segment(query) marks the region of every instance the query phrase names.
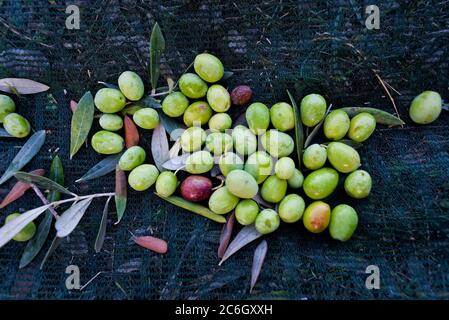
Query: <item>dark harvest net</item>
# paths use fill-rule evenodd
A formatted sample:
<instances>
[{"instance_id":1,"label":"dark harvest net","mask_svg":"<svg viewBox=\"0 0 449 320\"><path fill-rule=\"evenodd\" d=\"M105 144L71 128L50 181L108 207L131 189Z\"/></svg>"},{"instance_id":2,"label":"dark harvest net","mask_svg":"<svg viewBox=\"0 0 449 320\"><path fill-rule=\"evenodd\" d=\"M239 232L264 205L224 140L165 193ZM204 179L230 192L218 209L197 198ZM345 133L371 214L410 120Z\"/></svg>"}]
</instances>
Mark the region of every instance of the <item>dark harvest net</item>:
<instances>
[{"instance_id":1,"label":"dark harvest net","mask_svg":"<svg viewBox=\"0 0 449 320\"><path fill-rule=\"evenodd\" d=\"M376 74L402 94L391 90L402 118L409 124L408 107L414 95L426 89L438 91L448 100L449 66L449 3L445 1L375 1L380 9L380 30L367 30L364 23L366 1L243 1L223 3L219 1L36 1L0 0L0 77L25 77L49 84L52 90L40 95L15 98L19 113L30 119L34 128L50 131L41 153L24 169L49 168L52 157L58 153L63 160L68 188L82 194L114 190L113 174L84 185L73 183L101 158L89 148L82 148L73 161L69 161L70 99L78 100L87 89L93 92L101 88L97 81L115 82L122 70L134 70L140 74L148 85L149 36L153 22L158 21L165 35L167 50L162 59L177 77L190 63L196 54L208 50L217 55L234 75L227 82L229 88L244 82L254 88L256 99L270 104L287 99L285 88L291 89L298 101L306 93L319 92L336 106L372 106L394 113L394 109ZM361 201L348 201L359 212L360 224L352 240L341 244L326 234L313 236L299 224L283 225L278 232L267 237L268 254L254 293L249 294L250 271L255 243L243 249L220 267L216 255L221 226L167 204L149 192L141 193L130 192L127 211L121 223L116 226L114 212L110 213L106 240L102 251L96 255L93 246L101 217L104 201L96 200L74 233L58 248L41 271L39 265L53 235L35 261L20 271L18 265L24 244L11 242L0 250L0 299L53 299L228 299L283 298L298 299L449 298L449 222L449 116L444 112L438 121L428 126L407 125L403 128L379 128L361 150L363 168L372 174L374 185L371 197ZM165 255L154 254L133 245L129 233L148 233L147 229L153 230L155 235L168 241L169 253ZM0 144L0 172L4 171L24 141L1 139ZM65 268L71 264L79 265L82 285L96 276L82 291L68 291L65 286ZM30 194L0 212L0 224L10 212L27 210L40 204L37 196ZM74 3L81 8L81 30L65 29L65 7ZM367 265L377 265L380 270L380 290L367 290L365 286ZM0 187L0 196L4 196L14 182L10 181ZM143 145L148 148L152 133L144 133Z\"/></svg>"}]
</instances>

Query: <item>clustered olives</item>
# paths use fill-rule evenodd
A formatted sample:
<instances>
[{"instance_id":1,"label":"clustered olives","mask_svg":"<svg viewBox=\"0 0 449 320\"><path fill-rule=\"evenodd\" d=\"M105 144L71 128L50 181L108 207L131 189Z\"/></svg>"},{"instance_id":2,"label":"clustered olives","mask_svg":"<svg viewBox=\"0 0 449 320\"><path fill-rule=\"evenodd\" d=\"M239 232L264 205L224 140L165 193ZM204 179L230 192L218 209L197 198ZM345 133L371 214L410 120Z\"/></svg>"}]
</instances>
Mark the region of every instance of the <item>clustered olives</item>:
<instances>
[{"instance_id":1,"label":"clustered olives","mask_svg":"<svg viewBox=\"0 0 449 320\"><path fill-rule=\"evenodd\" d=\"M18 138L22 138L26 137L30 134L31 128L30 124L26 118L15 112L16 106L14 102L10 97L6 95L0 94L0 124L2 124L7 133L12 136Z\"/></svg>"}]
</instances>

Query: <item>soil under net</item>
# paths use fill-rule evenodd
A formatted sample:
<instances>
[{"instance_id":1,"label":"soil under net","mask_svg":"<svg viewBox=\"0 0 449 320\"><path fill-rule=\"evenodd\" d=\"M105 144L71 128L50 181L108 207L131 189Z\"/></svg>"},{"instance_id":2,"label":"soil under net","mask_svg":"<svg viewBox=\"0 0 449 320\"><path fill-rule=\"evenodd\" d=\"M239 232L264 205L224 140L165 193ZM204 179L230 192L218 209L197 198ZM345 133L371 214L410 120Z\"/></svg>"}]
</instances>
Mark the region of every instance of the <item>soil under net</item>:
<instances>
[{"instance_id":1,"label":"soil under net","mask_svg":"<svg viewBox=\"0 0 449 320\"><path fill-rule=\"evenodd\" d=\"M89 148L82 148L73 160L69 161L70 99L78 100L87 89L94 92L101 87L96 81L116 82L121 71L134 70L140 74L148 85L149 36L153 23L158 20L166 39L165 63L176 77L190 64L196 54L208 50L219 56L227 69L235 72L226 85L248 84L255 90L255 99L271 104L287 99L286 88L293 91L298 102L306 93L319 92L336 106L372 106L394 113L393 107L376 74L402 94L392 92L401 116L408 124L403 128L380 127L361 149L362 168L371 173L374 184L371 197L353 202L339 193L329 203L347 202L359 212L359 227L350 242L342 243L332 240L328 234L312 235L301 224L283 225L277 233L267 236L268 253L258 282L253 293L249 293L250 270L256 242L241 250L219 268L216 254L221 226L168 204L150 193L130 192L127 211L121 223L114 226L115 214L110 212L106 240L102 251L96 255L93 247L105 201L96 200L74 233L63 242L40 271L39 265L53 235L35 261L24 269L17 268L25 244L11 242L0 250L0 299L235 299L278 298L299 299L448 298L449 286L449 116L443 112L439 120L429 126L414 126L408 117L408 107L413 96L426 89L438 91L448 101L449 65L449 3L445 1L375 1L380 9L380 31L365 28L365 6L374 1L241 1L224 3L220 1L87 1L46 1L0 0L0 77L25 77L49 84L52 89L44 94L15 98L19 113L29 118L34 129L48 129L47 141L40 153L25 169L48 168L55 153L63 159L68 187L82 194L115 189L113 175L84 184L73 183L101 158ZM152 254L132 244L129 233L148 233L147 228L170 243L167 255ZM65 269L71 263L80 267L82 285L96 276L82 291L68 291L65 286ZM1 139L0 144L0 172L4 171L24 141ZM1 225L9 212L26 210L41 204L32 192L25 197L2 210L0 216ZM81 12L81 30L65 29L66 7L69 3L79 5ZM367 290L365 268L374 264L380 269L380 290ZM152 134L147 132L143 134L143 146L148 149ZM0 196L4 196L15 181L0 186Z\"/></svg>"}]
</instances>

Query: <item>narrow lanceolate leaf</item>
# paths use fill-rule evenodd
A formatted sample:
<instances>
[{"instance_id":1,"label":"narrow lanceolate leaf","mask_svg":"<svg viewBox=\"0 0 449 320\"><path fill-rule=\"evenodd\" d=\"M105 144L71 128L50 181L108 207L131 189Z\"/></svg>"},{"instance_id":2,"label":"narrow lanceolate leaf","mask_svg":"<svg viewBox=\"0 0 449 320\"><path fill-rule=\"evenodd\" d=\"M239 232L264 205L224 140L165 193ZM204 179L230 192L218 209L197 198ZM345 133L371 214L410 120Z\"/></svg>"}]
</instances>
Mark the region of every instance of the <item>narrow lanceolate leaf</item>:
<instances>
[{"instance_id":1,"label":"narrow lanceolate leaf","mask_svg":"<svg viewBox=\"0 0 449 320\"><path fill-rule=\"evenodd\" d=\"M170 159L174 158L178 156L180 151L181 151L181 144L180 139L179 137L170 149L169 153L169 157Z\"/></svg>"},{"instance_id":2,"label":"narrow lanceolate leaf","mask_svg":"<svg viewBox=\"0 0 449 320\"><path fill-rule=\"evenodd\" d=\"M155 164L159 171L165 171L163 164L170 158L169 149L169 145L167 137L166 132L162 123L160 123L154 130L152 135L151 148L152 153Z\"/></svg>"},{"instance_id":3,"label":"narrow lanceolate leaf","mask_svg":"<svg viewBox=\"0 0 449 320\"><path fill-rule=\"evenodd\" d=\"M363 146L363 144L359 142L354 141L349 139L342 139L337 141L348 145L356 149L357 149ZM328 142L330 141L322 143L322 145L328 146L327 145L332 142Z\"/></svg>"},{"instance_id":4,"label":"narrow lanceolate leaf","mask_svg":"<svg viewBox=\"0 0 449 320\"><path fill-rule=\"evenodd\" d=\"M54 253L59 246L62 240L62 239L56 236L55 236L52 242L43 259L40 265L40 270L42 270L49 257Z\"/></svg>"},{"instance_id":5,"label":"narrow lanceolate leaf","mask_svg":"<svg viewBox=\"0 0 449 320\"><path fill-rule=\"evenodd\" d=\"M17 172L14 176L20 181L25 182L23 183L33 184L43 189L46 189L59 192L64 194L77 196L73 193L67 189L56 182L48 178L24 172Z\"/></svg>"},{"instance_id":6,"label":"narrow lanceolate leaf","mask_svg":"<svg viewBox=\"0 0 449 320\"><path fill-rule=\"evenodd\" d=\"M0 80L0 91L16 94L24 94L22 95L30 94L34 94L44 92L48 90L49 86L29 79L19 78L5 78Z\"/></svg>"},{"instance_id":7,"label":"narrow lanceolate leaf","mask_svg":"<svg viewBox=\"0 0 449 320\"><path fill-rule=\"evenodd\" d=\"M119 89L119 87L117 85L101 81L98 81L99 84L101 84L107 88L115 89Z\"/></svg>"},{"instance_id":8,"label":"narrow lanceolate leaf","mask_svg":"<svg viewBox=\"0 0 449 320\"><path fill-rule=\"evenodd\" d=\"M223 227L222 232L220 236L220 241L218 249L218 257L221 258L223 257L226 250L228 246L232 233L235 220L235 214L233 211L229 216L227 220L227 222Z\"/></svg>"},{"instance_id":9,"label":"narrow lanceolate leaf","mask_svg":"<svg viewBox=\"0 0 449 320\"><path fill-rule=\"evenodd\" d=\"M8 194L3 200L0 204L0 209L2 209L11 203L17 200L23 196L27 190L32 187L28 184L20 181L16 183ZM36 170L29 172L36 175L42 176L45 174L45 170L41 169Z\"/></svg>"},{"instance_id":10,"label":"narrow lanceolate leaf","mask_svg":"<svg viewBox=\"0 0 449 320\"><path fill-rule=\"evenodd\" d=\"M62 214L55 224L55 227L57 231L57 236L61 238L68 236L76 227L79 223L81 219L92 202L93 198L88 198L74 204Z\"/></svg>"},{"instance_id":11,"label":"narrow lanceolate leaf","mask_svg":"<svg viewBox=\"0 0 449 320\"><path fill-rule=\"evenodd\" d=\"M71 160L81 147L87 138L91 128L93 122L94 114L94 103L92 95L90 92L86 92L80 100L76 109L72 117L71 126L70 154Z\"/></svg>"},{"instance_id":12,"label":"narrow lanceolate leaf","mask_svg":"<svg viewBox=\"0 0 449 320\"><path fill-rule=\"evenodd\" d=\"M121 152L120 154L116 154L108 156L96 164L83 175L83 176L74 182L78 182L76 183L88 181L93 179L101 177L114 171L117 165L122 154Z\"/></svg>"},{"instance_id":13,"label":"narrow lanceolate leaf","mask_svg":"<svg viewBox=\"0 0 449 320\"><path fill-rule=\"evenodd\" d=\"M273 208L273 204L270 204L264 200L263 199L260 194L261 193L259 193L255 195L252 199L257 202L260 206L262 206L266 208Z\"/></svg>"},{"instance_id":14,"label":"narrow lanceolate leaf","mask_svg":"<svg viewBox=\"0 0 449 320\"><path fill-rule=\"evenodd\" d=\"M75 114L76 108L77 110L78 103L76 101L72 100L70 102L70 108L73 114L74 112Z\"/></svg>"},{"instance_id":15,"label":"narrow lanceolate leaf","mask_svg":"<svg viewBox=\"0 0 449 320\"><path fill-rule=\"evenodd\" d=\"M45 205L40 207L30 210L22 214L16 218L12 220L3 226L0 230L0 248L4 246L8 242L19 232L29 223L34 220L41 215L44 211L50 207L50 205Z\"/></svg>"},{"instance_id":16,"label":"narrow lanceolate leaf","mask_svg":"<svg viewBox=\"0 0 449 320\"><path fill-rule=\"evenodd\" d=\"M109 210L109 205L111 198L110 196L106 201L102 216L99 229L97 235L94 247L96 253L100 252L103 246L104 241L106 233L107 223L107 217Z\"/></svg>"},{"instance_id":17,"label":"narrow lanceolate leaf","mask_svg":"<svg viewBox=\"0 0 449 320\"><path fill-rule=\"evenodd\" d=\"M15 157L3 175L0 179L0 185L10 179L13 175L24 167L39 151L43 145L45 141L46 134L44 130L35 132L24 145Z\"/></svg>"},{"instance_id":18,"label":"narrow lanceolate leaf","mask_svg":"<svg viewBox=\"0 0 449 320\"><path fill-rule=\"evenodd\" d=\"M348 107L339 109L344 111L349 115L347 116L352 117L360 113L364 112L369 113L375 117L377 123L380 124L392 126L401 125L405 124L406 123L399 118L385 111L379 109L367 107Z\"/></svg>"},{"instance_id":19,"label":"narrow lanceolate leaf","mask_svg":"<svg viewBox=\"0 0 449 320\"><path fill-rule=\"evenodd\" d=\"M321 121L316 125L312 131L307 137L304 143L304 149L308 147L311 143L320 130L324 122L332 107L332 104L330 104L327 110L325 115Z\"/></svg>"},{"instance_id":20,"label":"narrow lanceolate leaf","mask_svg":"<svg viewBox=\"0 0 449 320\"><path fill-rule=\"evenodd\" d=\"M184 167L187 159L190 154L186 153L185 153L180 156L175 157L163 163L163 167L168 170L175 171L180 169Z\"/></svg>"},{"instance_id":21,"label":"narrow lanceolate leaf","mask_svg":"<svg viewBox=\"0 0 449 320\"><path fill-rule=\"evenodd\" d=\"M258 278L264 261L266 256L267 250L268 249L266 240L263 240L257 247L255 250L253 260L251 275L251 281L250 292L252 291L256 283Z\"/></svg>"},{"instance_id":22,"label":"narrow lanceolate leaf","mask_svg":"<svg viewBox=\"0 0 449 320\"><path fill-rule=\"evenodd\" d=\"M150 79L151 85L153 90L157 88L157 84L160 72L160 59L162 54L165 49L165 40L163 36L162 32L158 24L159 23L155 23L151 34L150 41Z\"/></svg>"},{"instance_id":23,"label":"narrow lanceolate leaf","mask_svg":"<svg viewBox=\"0 0 449 320\"><path fill-rule=\"evenodd\" d=\"M161 101L156 99L150 95L149 95L136 102L136 105L143 107L146 107L156 109L160 109L162 108Z\"/></svg>"},{"instance_id":24,"label":"narrow lanceolate leaf","mask_svg":"<svg viewBox=\"0 0 449 320\"><path fill-rule=\"evenodd\" d=\"M234 72L225 70L223 76L221 80L224 81L230 78L234 75Z\"/></svg>"},{"instance_id":25,"label":"narrow lanceolate leaf","mask_svg":"<svg viewBox=\"0 0 449 320\"><path fill-rule=\"evenodd\" d=\"M117 215L117 220L116 224L118 224L121 220L123 216L126 209L127 197L127 180L125 172L121 170L120 170L117 165L116 171L116 175L115 196L115 200Z\"/></svg>"},{"instance_id":26,"label":"narrow lanceolate leaf","mask_svg":"<svg viewBox=\"0 0 449 320\"><path fill-rule=\"evenodd\" d=\"M207 208L201 205L187 201L180 197L176 196L164 197L158 194L157 195L161 198L172 204L202 216L219 223L226 223L226 220L224 216L216 214Z\"/></svg>"},{"instance_id":27,"label":"narrow lanceolate leaf","mask_svg":"<svg viewBox=\"0 0 449 320\"><path fill-rule=\"evenodd\" d=\"M21 258L19 268L22 268L28 265L37 255L41 250L47 238L50 231L53 218L53 214L47 209L44 216L37 229L36 235L28 242L25 248ZM52 161L50 169L49 178L59 184L64 186L64 172L62 162L58 155ZM49 203L60 200L61 194L57 191L50 191L47 197Z\"/></svg>"},{"instance_id":28,"label":"narrow lanceolate leaf","mask_svg":"<svg viewBox=\"0 0 449 320\"><path fill-rule=\"evenodd\" d=\"M185 125L181 124L172 118L166 115L160 110L158 110L159 117L166 131L169 135L172 140L174 141L178 139L186 129Z\"/></svg>"},{"instance_id":29,"label":"narrow lanceolate leaf","mask_svg":"<svg viewBox=\"0 0 449 320\"><path fill-rule=\"evenodd\" d=\"M299 167L301 167L302 151L304 144L304 132L300 115L300 111L296 103L296 102L290 92L287 89L287 93L290 99L293 108L295 120L295 140L297 152L298 162Z\"/></svg>"},{"instance_id":30,"label":"narrow lanceolate leaf","mask_svg":"<svg viewBox=\"0 0 449 320\"><path fill-rule=\"evenodd\" d=\"M133 105L128 106L121 110L122 115L134 115L134 113L143 108L144 107L142 107L138 105L133 104Z\"/></svg>"},{"instance_id":31,"label":"narrow lanceolate leaf","mask_svg":"<svg viewBox=\"0 0 449 320\"><path fill-rule=\"evenodd\" d=\"M139 144L140 138L138 130L134 122L126 115L124 117L125 141L125 143L127 148L131 148L132 146L136 146Z\"/></svg>"},{"instance_id":32,"label":"narrow lanceolate leaf","mask_svg":"<svg viewBox=\"0 0 449 320\"><path fill-rule=\"evenodd\" d=\"M4 128L0 128L0 138L15 138L9 134Z\"/></svg>"},{"instance_id":33,"label":"narrow lanceolate leaf","mask_svg":"<svg viewBox=\"0 0 449 320\"><path fill-rule=\"evenodd\" d=\"M168 248L167 242L161 239L155 237L149 236L141 236L139 237L133 236L132 239L135 243L142 247L155 252L157 253L164 254L167 252Z\"/></svg>"},{"instance_id":34,"label":"narrow lanceolate leaf","mask_svg":"<svg viewBox=\"0 0 449 320\"><path fill-rule=\"evenodd\" d=\"M248 244L262 236L262 234L257 231L254 225L249 225L242 228L228 247L222 259L219 264L220 265L236 252Z\"/></svg>"}]
</instances>

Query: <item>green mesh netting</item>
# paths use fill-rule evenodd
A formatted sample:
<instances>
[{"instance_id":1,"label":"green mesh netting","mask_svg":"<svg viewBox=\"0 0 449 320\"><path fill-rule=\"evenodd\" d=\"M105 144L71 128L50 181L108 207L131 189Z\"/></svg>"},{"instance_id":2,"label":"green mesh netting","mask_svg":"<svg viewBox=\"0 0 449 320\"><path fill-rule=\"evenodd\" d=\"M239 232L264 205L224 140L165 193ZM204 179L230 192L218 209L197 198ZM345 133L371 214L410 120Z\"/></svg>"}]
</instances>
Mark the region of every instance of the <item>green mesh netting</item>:
<instances>
[{"instance_id":1,"label":"green mesh netting","mask_svg":"<svg viewBox=\"0 0 449 320\"><path fill-rule=\"evenodd\" d=\"M412 97L425 89L437 90L448 100L449 61L449 4L445 1L375 1L381 10L380 30L366 30L364 8L373 1L243 1L224 3L220 1L105 1L52 1L0 0L0 76L26 77L49 84L52 90L44 94L15 99L19 111L30 119L34 128L49 130L47 141L41 152L25 169L49 168L52 155L58 154L63 158L69 188L82 193L114 190L113 175L87 184L76 185L72 183L101 158L89 148L84 148L69 162L70 99L78 100L85 91L101 88L96 81L115 82L120 72L130 69L139 73L148 84L148 40L153 22L158 21L165 35L167 50L162 58L176 77L188 66L196 54L205 50L215 53L235 75L227 81L229 87L246 82L254 89L256 98L269 104L287 99L285 89L290 87L298 100L306 93L319 92L336 106L372 106L395 112L376 75L401 92L401 96L392 91L402 118L410 123L407 112ZM449 251L449 142L448 115L443 113L438 121L426 127L380 128L361 150L363 168L373 174L374 188L369 199L350 203L360 214L360 226L349 243L335 242L327 235L312 236L300 224L283 225L279 231L267 237L269 250L262 272L253 294L248 293L252 255L257 242L242 250L219 268L216 253L221 226L166 204L151 193L130 193L128 209L120 225L114 226L115 216L111 212L104 249L96 255L93 246L103 207L103 201L96 201L74 233L52 255L42 272L38 268L44 252L27 268L19 271L18 264L24 245L12 242L0 250L0 299L122 299L126 298L159 299L225 299L284 298L299 299L446 298L449 287L448 265ZM147 252L130 242L130 232L143 233L148 229L169 242L169 253L163 256ZM79 266L83 284L101 272L83 291L68 291L65 287L65 268L71 263ZM24 141L1 139L0 144L0 171L4 170ZM65 7L75 3L81 8L81 30L65 29ZM38 198L31 194L0 212L0 224L8 212L26 210L39 204ZM381 278L380 290L367 290L365 268L371 264L379 266ZM0 186L0 196L4 196L13 182ZM148 149L151 133L144 133L143 145ZM335 204L341 194L330 201Z\"/></svg>"}]
</instances>

